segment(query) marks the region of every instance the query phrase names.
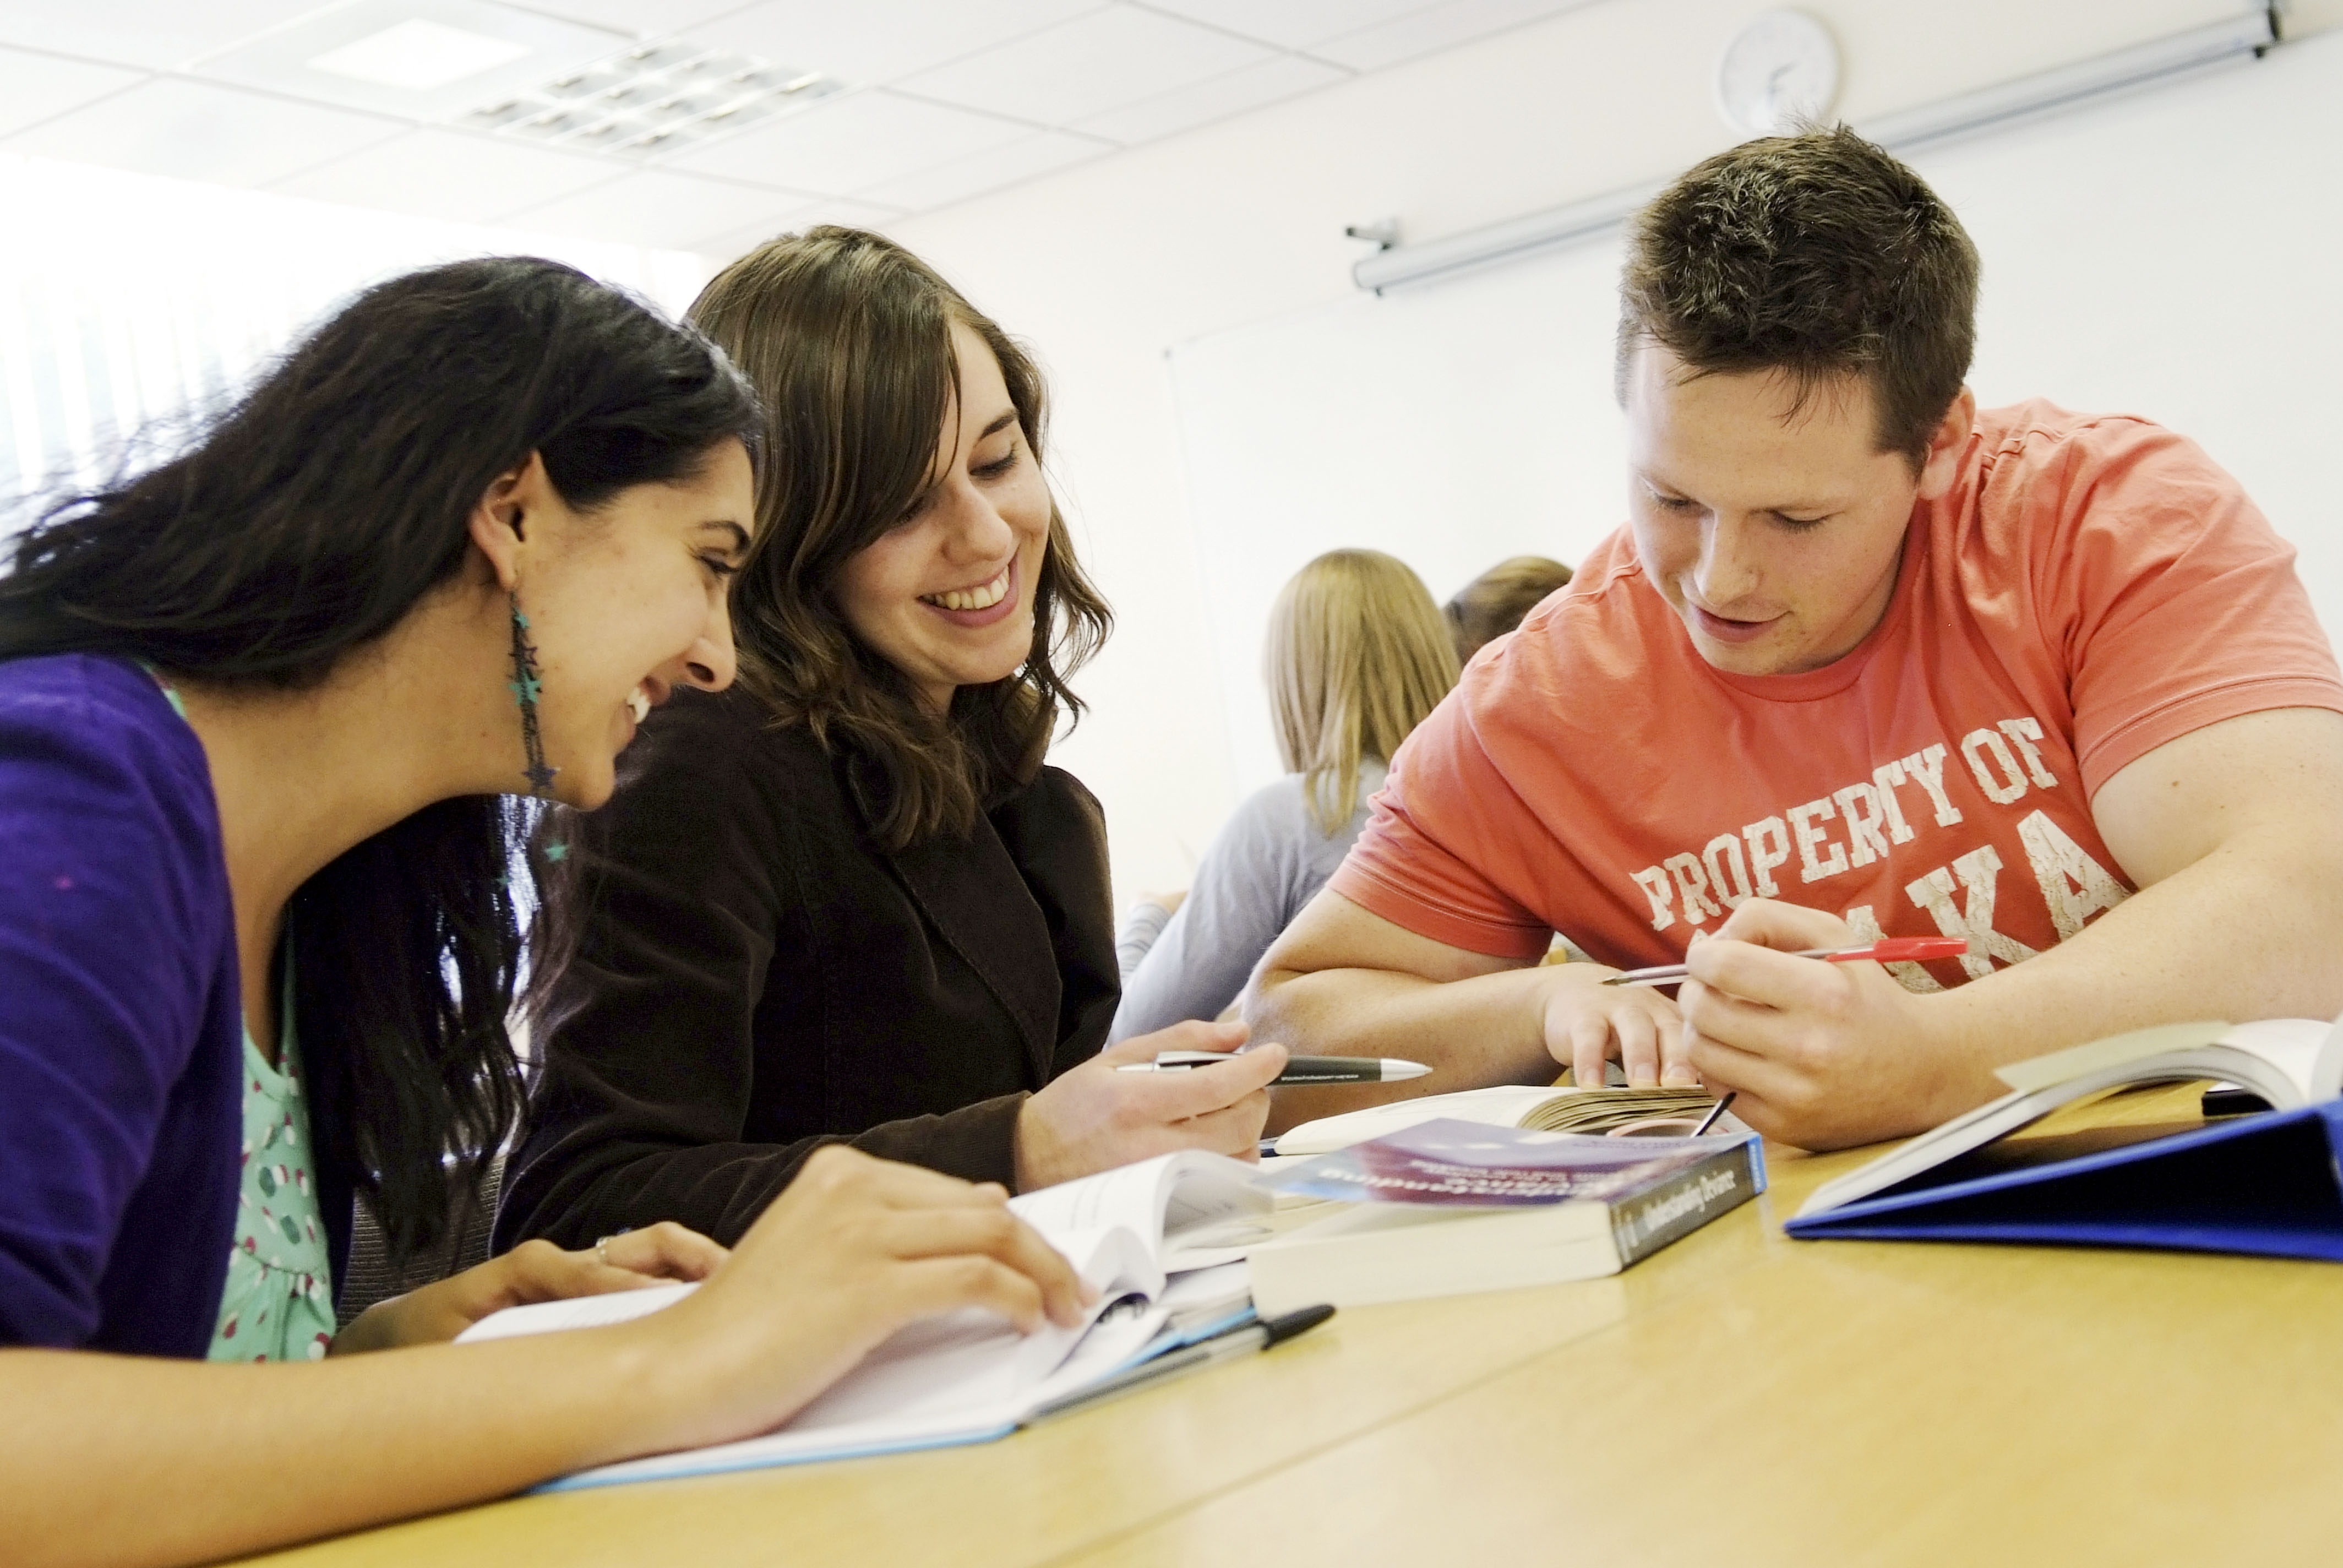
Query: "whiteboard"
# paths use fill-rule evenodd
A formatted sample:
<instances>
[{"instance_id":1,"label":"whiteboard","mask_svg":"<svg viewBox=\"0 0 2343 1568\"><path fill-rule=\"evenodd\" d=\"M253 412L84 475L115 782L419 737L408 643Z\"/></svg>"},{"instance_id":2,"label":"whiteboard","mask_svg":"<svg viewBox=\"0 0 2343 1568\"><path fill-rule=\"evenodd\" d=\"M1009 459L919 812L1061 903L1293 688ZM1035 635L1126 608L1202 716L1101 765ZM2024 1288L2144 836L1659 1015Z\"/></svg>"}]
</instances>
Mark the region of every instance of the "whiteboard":
<instances>
[{"instance_id":1,"label":"whiteboard","mask_svg":"<svg viewBox=\"0 0 2343 1568\"><path fill-rule=\"evenodd\" d=\"M1985 259L1978 351L1971 382L1986 407L2040 395L2074 409L2139 413L2196 438L2236 475L2301 553L2300 570L2330 637L2343 631L2343 32L2286 45L2258 62L1914 156L1911 161L1963 217ZM1335 547L1379 548L1411 563L1440 599L1506 555L1539 552L1574 565L1624 517L1624 432L1611 390L1618 245L1615 237L1383 297L1365 296L1192 342L1169 357L1239 788L1252 789L1280 772L1260 671L1262 637L1274 593L1307 559Z\"/></svg>"}]
</instances>

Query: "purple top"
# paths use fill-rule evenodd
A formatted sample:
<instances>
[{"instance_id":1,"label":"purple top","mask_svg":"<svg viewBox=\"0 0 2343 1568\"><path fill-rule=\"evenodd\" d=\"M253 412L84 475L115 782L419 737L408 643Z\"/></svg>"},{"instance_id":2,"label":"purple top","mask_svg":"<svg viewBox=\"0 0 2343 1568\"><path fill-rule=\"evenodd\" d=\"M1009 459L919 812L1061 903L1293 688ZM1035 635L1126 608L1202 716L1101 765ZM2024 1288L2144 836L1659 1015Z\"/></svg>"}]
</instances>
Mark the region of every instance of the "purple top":
<instances>
[{"instance_id":1,"label":"purple top","mask_svg":"<svg viewBox=\"0 0 2343 1568\"><path fill-rule=\"evenodd\" d=\"M232 901L206 759L200 743L146 672L125 659L72 654L0 662L0 1343L203 1357L210 1342L223 1286L238 1190L242 1029Z\"/></svg>"}]
</instances>

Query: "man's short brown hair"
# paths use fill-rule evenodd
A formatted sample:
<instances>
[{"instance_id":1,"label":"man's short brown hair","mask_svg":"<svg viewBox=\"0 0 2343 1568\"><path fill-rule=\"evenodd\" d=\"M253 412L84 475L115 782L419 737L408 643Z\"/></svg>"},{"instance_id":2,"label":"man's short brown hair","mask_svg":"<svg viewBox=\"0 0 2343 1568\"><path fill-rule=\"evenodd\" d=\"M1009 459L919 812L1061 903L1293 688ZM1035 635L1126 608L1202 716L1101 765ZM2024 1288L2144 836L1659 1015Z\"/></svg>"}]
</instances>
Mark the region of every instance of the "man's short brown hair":
<instances>
[{"instance_id":1,"label":"man's short brown hair","mask_svg":"<svg viewBox=\"0 0 2343 1568\"><path fill-rule=\"evenodd\" d=\"M1963 386L1973 355L1978 274L1977 252L1955 216L1916 173L1881 149L1842 126L1750 141L1697 165L1644 208L1630 226L1615 367L1623 403L1633 352L1646 340L1664 346L1695 375L1779 369L1792 377L1799 401L1852 373L1875 387L1880 450L1902 451L1916 467L1925 461L1929 438Z\"/></svg>"}]
</instances>

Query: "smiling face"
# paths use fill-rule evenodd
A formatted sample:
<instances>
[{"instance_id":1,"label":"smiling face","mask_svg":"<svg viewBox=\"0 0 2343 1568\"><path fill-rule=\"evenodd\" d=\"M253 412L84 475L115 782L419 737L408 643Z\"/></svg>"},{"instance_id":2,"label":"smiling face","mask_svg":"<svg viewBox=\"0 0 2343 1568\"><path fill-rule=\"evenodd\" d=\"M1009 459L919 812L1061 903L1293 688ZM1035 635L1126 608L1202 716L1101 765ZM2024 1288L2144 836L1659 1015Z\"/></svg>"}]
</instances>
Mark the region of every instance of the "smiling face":
<instances>
[{"instance_id":1,"label":"smiling face","mask_svg":"<svg viewBox=\"0 0 2343 1568\"><path fill-rule=\"evenodd\" d=\"M614 789L615 760L646 713L682 684L719 690L729 684L737 668L727 607L727 581L746 551L754 518L753 472L742 444L729 438L711 449L697 472L677 482L635 485L583 514L565 506L548 483L523 494L524 528L515 574L541 674L539 723L547 761L558 770L552 793L566 803L588 809L606 802Z\"/></svg>"},{"instance_id":2,"label":"smiling face","mask_svg":"<svg viewBox=\"0 0 2343 1568\"><path fill-rule=\"evenodd\" d=\"M1817 387L1799 409L1789 377L1775 370L1685 377L1682 362L1665 347L1647 343L1636 349L1626 377L1631 526L1644 572L1685 624L1697 651L1715 668L1743 675L1790 674L1823 668L1852 650L1884 618L1896 580L1914 503L1942 495L1953 483L1973 420L1974 402L1965 388L1937 431L1918 475L1904 453L1879 450L1872 387L1858 376Z\"/></svg>"},{"instance_id":3,"label":"smiling face","mask_svg":"<svg viewBox=\"0 0 2343 1568\"><path fill-rule=\"evenodd\" d=\"M1048 544L1052 503L994 356L979 335L956 323L950 330L960 375L957 394L947 407L927 487L902 522L848 558L836 590L840 611L857 637L906 676L929 710L942 713L958 686L988 684L1013 675L1032 650L1034 593Z\"/></svg>"}]
</instances>

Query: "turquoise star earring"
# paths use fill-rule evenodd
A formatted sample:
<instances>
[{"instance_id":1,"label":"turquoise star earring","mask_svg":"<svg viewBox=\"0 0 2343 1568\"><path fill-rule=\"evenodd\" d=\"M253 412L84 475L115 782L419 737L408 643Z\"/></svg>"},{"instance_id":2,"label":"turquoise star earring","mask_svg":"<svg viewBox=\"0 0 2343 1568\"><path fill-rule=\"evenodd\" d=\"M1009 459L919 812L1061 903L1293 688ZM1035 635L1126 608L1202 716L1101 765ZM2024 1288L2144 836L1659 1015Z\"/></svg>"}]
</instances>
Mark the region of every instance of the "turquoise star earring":
<instances>
[{"instance_id":1,"label":"turquoise star earring","mask_svg":"<svg viewBox=\"0 0 2343 1568\"><path fill-rule=\"evenodd\" d=\"M550 786L559 771L546 762L539 724L538 701L541 691L541 678L533 645L528 641L528 620L519 608L517 593L508 594L511 608L513 680L508 683L519 708L527 765L523 771L530 785L530 795L538 799L549 799Z\"/></svg>"}]
</instances>

